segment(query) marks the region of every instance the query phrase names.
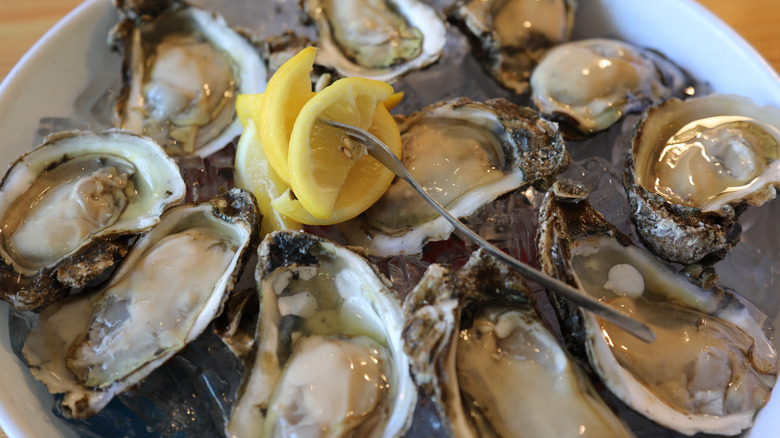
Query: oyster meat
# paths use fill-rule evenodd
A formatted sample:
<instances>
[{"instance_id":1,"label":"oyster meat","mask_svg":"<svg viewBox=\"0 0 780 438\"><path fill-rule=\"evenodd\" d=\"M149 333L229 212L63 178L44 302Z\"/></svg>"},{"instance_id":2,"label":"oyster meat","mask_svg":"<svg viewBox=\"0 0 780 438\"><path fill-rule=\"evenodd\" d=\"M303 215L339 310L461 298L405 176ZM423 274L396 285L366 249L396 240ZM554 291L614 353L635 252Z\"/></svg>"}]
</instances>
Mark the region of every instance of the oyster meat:
<instances>
[{"instance_id":1,"label":"oyster meat","mask_svg":"<svg viewBox=\"0 0 780 438\"><path fill-rule=\"evenodd\" d=\"M249 193L235 189L207 203L181 205L168 210L157 225L139 240L105 286L91 292L72 296L46 307L41 313L38 326L31 331L24 345L23 352L34 376L45 384L51 393L64 393L62 408L65 414L74 418L86 418L101 410L114 396L137 384L163 363L201 334L220 311L227 295L232 289L257 240L260 219L253 197Z\"/></svg>"},{"instance_id":2,"label":"oyster meat","mask_svg":"<svg viewBox=\"0 0 780 438\"><path fill-rule=\"evenodd\" d=\"M403 144L402 162L418 182L456 217L468 217L484 205L509 192L532 185L544 186L568 165L570 160L556 126L531 109L519 107L503 99L475 102L461 98L431 105L407 117L397 117ZM454 228L431 207L404 181L396 178L387 191L374 205L358 217L338 227L350 244L362 246L370 254L380 256L419 253L427 241L447 239Z\"/></svg>"},{"instance_id":3,"label":"oyster meat","mask_svg":"<svg viewBox=\"0 0 780 438\"><path fill-rule=\"evenodd\" d=\"M539 111L561 124L561 129L567 139L576 139L589 136L607 128L629 113L638 112L651 105L659 103L673 96L681 96L686 92L690 93L692 81L686 73L668 59L656 52L621 41L608 39L588 39L561 44L548 51L531 76L532 100Z\"/></svg>"},{"instance_id":4,"label":"oyster meat","mask_svg":"<svg viewBox=\"0 0 780 438\"><path fill-rule=\"evenodd\" d=\"M42 145L20 157L11 166L0 183L0 225L2 229L0 240L0 278L2 282L2 298L19 310L35 309L65 296L73 288L82 287L127 253L129 238L153 226L165 208L182 200L185 194L185 185L175 164L156 143L149 139L126 132L110 130L102 132L66 132L49 136Z\"/></svg>"},{"instance_id":5,"label":"oyster meat","mask_svg":"<svg viewBox=\"0 0 780 438\"><path fill-rule=\"evenodd\" d=\"M358 76L389 82L411 71L420 69L438 60L442 53L446 42L446 27L443 20L432 6L420 0L305 0L301 2L307 14L316 23L319 33L317 63L335 70L344 77Z\"/></svg>"},{"instance_id":6,"label":"oyster meat","mask_svg":"<svg viewBox=\"0 0 780 438\"><path fill-rule=\"evenodd\" d=\"M592 437L630 437L630 433L597 393L586 374L547 328L534 309L530 291L518 274L479 250L460 271L455 271L440 265L432 265L403 305L409 316L404 331L405 348L411 357L414 379L432 399L440 416L444 430L452 437L519 436ZM564 415L549 415L559 411Z\"/></svg>"},{"instance_id":7,"label":"oyster meat","mask_svg":"<svg viewBox=\"0 0 780 438\"><path fill-rule=\"evenodd\" d=\"M733 95L713 94L683 101L674 99L647 110L637 127L624 172L624 182L629 198L632 219L643 242L657 254L669 260L686 263L721 259L738 241L742 231L737 218L747 205L760 205L774 197L780 178L780 109L756 105L749 99Z\"/></svg>"},{"instance_id":8,"label":"oyster meat","mask_svg":"<svg viewBox=\"0 0 780 438\"><path fill-rule=\"evenodd\" d=\"M752 425L756 414L765 404L776 381L778 366L776 351L762 328L767 319L742 298L717 286L707 290L672 270L644 250L631 244L630 240L610 224L583 199L572 197L565 187L556 185L546 196L540 216L538 255L542 269L617 309L647 324L657 336L655 343L645 344L621 329L553 296L564 331L573 350L588 363L607 388L632 409L659 424L688 435L702 432L727 435L737 434Z\"/></svg>"},{"instance_id":9,"label":"oyster meat","mask_svg":"<svg viewBox=\"0 0 780 438\"><path fill-rule=\"evenodd\" d=\"M268 234L259 249L259 261L256 273L262 311L253 347L246 360L247 366L227 427L226 436L335 436L392 437L401 435L411 423L417 392L410 375L408 361L402 347L401 334L404 319L399 300L389 288L389 282L362 256L327 240L304 233L285 231Z\"/></svg>"},{"instance_id":10,"label":"oyster meat","mask_svg":"<svg viewBox=\"0 0 780 438\"><path fill-rule=\"evenodd\" d=\"M118 4L123 18L112 31L109 40L113 49L123 54L123 85L115 106L114 126L152 137L162 145L170 155L191 155L206 156L220 149L241 133L242 128L235 112L235 99L237 94L262 93L266 83L265 66L256 48L246 39L228 26L221 16L177 1L162 1L145 0Z\"/></svg>"},{"instance_id":11,"label":"oyster meat","mask_svg":"<svg viewBox=\"0 0 780 438\"><path fill-rule=\"evenodd\" d=\"M449 10L448 15L472 40L474 49L484 68L503 86L519 94L523 93L527 90L532 71L549 48L569 40L573 25L576 6L576 0L458 0Z\"/></svg>"}]
</instances>

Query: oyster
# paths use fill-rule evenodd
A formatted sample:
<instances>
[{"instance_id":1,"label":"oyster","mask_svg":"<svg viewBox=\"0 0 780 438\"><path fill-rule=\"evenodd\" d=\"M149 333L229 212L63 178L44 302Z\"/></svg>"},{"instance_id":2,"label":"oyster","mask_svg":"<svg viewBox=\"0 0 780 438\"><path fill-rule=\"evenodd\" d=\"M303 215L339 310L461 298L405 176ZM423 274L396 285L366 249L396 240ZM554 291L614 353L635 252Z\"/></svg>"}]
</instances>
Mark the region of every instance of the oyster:
<instances>
[{"instance_id":1,"label":"oyster","mask_svg":"<svg viewBox=\"0 0 780 438\"><path fill-rule=\"evenodd\" d=\"M567 340L580 357L587 361L608 389L631 408L659 424L688 435L700 432L733 435L752 425L756 413L767 401L776 380L778 364L775 350L762 328L767 321L755 308L735 294L716 286L711 291L698 286L636 246L590 206L587 200L574 198L557 184L546 196L540 215L538 255L542 269L650 326L657 338L653 344L645 344L626 332L553 296Z\"/></svg>"},{"instance_id":2,"label":"oyster","mask_svg":"<svg viewBox=\"0 0 780 438\"><path fill-rule=\"evenodd\" d=\"M646 107L663 101L673 96L680 96L690 91L691 80L685 72L666 58L654 51L638 47L622 41L606 39L587 39L559 45L548 51L531 76L532 100L539 111L561 124L561 130L567 138L575 139L585 137L607 128L629 113L642 111Z\"/></svg>"},{"instance_id":3,"label":"oyster","mask_svg":"<svg viewBox=\"0 0 780 438\"><path fill-rule=\"evenodd\" d=\"M65 393L62 403L63 413L74 418L85 418L98 412L116 395L139 382L198 336L221 310L224 300L233 287L256 242L260 219L253 197L247 192L233 190L207 203L180 205L167 211L157 225L140 239L106 285L95 291L72 296L46 307L41 313L38 326L29 333L23 351L34 377L45 384L51 393Z\"/></svg>"},{"instance_id":4,"label":"oyster","mask_svg":"<svg viewBox=\"0 0 780 438\"><path fill-rule=\"evenodd\" d=\"M343 76L359 76L387 82L391 82L410 71L420 69L438 60L442 53L446 42L446 26L433 7L419 0L302 0L303 7L309 16L317 24L319 35L316 63L333 69Z\"/></svg>"},{"instance_id":5,"label":"oyster","mask_svg":"<svg viewBox=\"0 0 780 438\"><path fill-rule=\"evenodd\" d=\"M449 10L448 15L472 39L474 48L484 68L503 86L519 94L524 93L527 89L531 73L545 53L551 47L569 40L572 30L577 0L458 0Z\"/></svg>"},{"instance_id":6,"label":"oyster","mask_svg":"<svg viewBox=\"0 0 780 438\"><path fill-rule=\"evenodd\" d=\"M456 217L466 217L503 194L532 185L544 186L569 164L570 160L556 126L531 109L519 107L503 99L490 100L483 103L462 98L431 105L407 117L396 117L402 136L403 148L402 161L415 179ZM369 254L381 256L420 252L427 241L446 239L455 229L431 207L404 181L396 178L387 191L374 205L358 217L339 226L339 230L351 244L362 246Z\"/></svg>"},{"instance_id":7,"label":"oyster","mask_svg":"<svg viewBox=\"0 0 780 438\"><path fill-rule=\"evenodd\" d=\"M129 238L153 226L167 206L181 201L185 194L185 185L176 166L156 143L149 139L125 132L110 130L102 132L66 132L49 136L42 145L20 157L11 166L0 183L0 225L2 229L0 240L0 278L2 282L1 298L20 310L35 309L61 298L73 288L82 287L127 253Z\"/></svg>"},{"instance_id":8,"label":"oyster","mask_svg":"<svg viewBox=\"0 0 780 438\"><path fill-rule=\"evenodd\" d=\"M405 347L412 360L412 369L415 380L432 398L448 437L481 437L485 436L628 437L630 433L599 396L586 375L542 322L531 302L530 291L518 274L479 250L474 253L462 270L454 272L440 265L432 265L403 305L410 316L404 330ZM552 411L566 414L551 415Z\"/></svg>"},{"instance_id":9,"label":"oyster","mask_svg":"<svg viewBox=\"0 0 780 438\"><path fill-rule=\"evenodd\" d=\"M223 18L213 13L172 0L168 1L145 0L118 4L123 18L112 31L109 39L111 48L123 54L123 86L115 104L114 125L154 138L172 155L208 155L220 149L241 133L242 128L235 112L235 95L264 92L266 81L265 66L256 49L243 37L230 28Z\"/></svg>"},{"instance_id":10,"label":"oyster","mask_svg":"<svg viewBox=\"0 0 780 438\"><path fill-rule=\"evenodd\" d=\"M256 274L262 314L255 338L254 349L249 355L245 374L227 427L226 436L334 436L391 437L400 436L410 424L417 394L409 373L407 358L402 351L401 332L404 319L399 300L389 288L389 283L361 256L345 248L320 238L303 233L286 231L269 234L261 244Z\"/></svg>"},{"instance_id":11,"label":"oyster","mask_svg":"<svg viewBox=\"0 0 780 438\"><path fill-rule=\"evenodd\" d=\"M756 105L749 99L733 95L713 95L681 101L674 99L647 110L637 127L632 147L625 166L624 183L628 193L632 219L643 242L657 254L669 260L688 263L722 258L738 241L742 230L736 219L747 205L759 205L774 198L780 179L780 109Z\"/></svg>"}]
</instances>

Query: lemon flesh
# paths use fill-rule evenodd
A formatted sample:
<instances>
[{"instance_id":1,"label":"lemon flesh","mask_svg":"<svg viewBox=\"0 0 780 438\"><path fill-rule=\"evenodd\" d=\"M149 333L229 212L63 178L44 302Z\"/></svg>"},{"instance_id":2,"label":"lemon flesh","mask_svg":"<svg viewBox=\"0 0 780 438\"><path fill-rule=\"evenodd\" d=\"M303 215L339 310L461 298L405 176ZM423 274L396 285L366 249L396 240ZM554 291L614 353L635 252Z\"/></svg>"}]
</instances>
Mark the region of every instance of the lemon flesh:
<instances>
[{"instance_id":1,"label":"lemon flesh","mask_svg":"<svg viewBox=\"0 0 780 438\"><path fill-rule=\"evenodd\" d=\"M362 78L346 78L337 81L310 99L301 110L293 128L288 159L292 189L297 199L310 214L319 220L335 220L336 216L346 219L355 216L366 209L382 195L393 179L393 174L364 151L358 144L346 138L342 131L327 124L326 121L336 121L352 125L369 131L385 143L399 157L401 150L400 134L397 125L383 104L393 93L393 88L386 83Z\"/></svg>"}]
</instances>

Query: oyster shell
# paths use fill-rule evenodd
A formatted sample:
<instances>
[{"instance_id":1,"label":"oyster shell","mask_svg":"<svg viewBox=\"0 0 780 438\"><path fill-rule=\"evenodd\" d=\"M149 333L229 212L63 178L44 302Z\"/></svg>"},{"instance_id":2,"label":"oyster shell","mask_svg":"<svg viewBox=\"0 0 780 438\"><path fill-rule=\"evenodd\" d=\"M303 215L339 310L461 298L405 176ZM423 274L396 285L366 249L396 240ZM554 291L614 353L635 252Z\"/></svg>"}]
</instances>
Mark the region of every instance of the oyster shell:
<instances>
[{"instance_id":1,"label":"oyster shell","mask_svg":"<svg viewBox=\"0 0 780 438\"><path fill-rule=\"evenodd\" d=\"M518 274L479 250L459 272L440 265L432 265L403 305L409 317L404 330L405 347L412 360L413 376L424 392L431 396L448 436L459 437L570 436L627 437L632 435L600 397L583 371L544 324L531 303L530 291ZM564 415L549 415L559 411Z\"/></svg>"},{"instance_id":2,"label":"oyster shell","mask_svg":"<svg viewBox=\"0 0 780 438\"><path fill-rule=\"evenodd\" d=\"M95 291L72 296L46 307L41 313L38 326L29 333L23 351L34 377L44 383L51 393L64 393L62 408L65 414L74 418L85 418L98 412L116 395L138 383L198 336L221 310L224 300L233 287L256 242L260 219L253 197L248 192L233 190L207 203L180 205L167 211L159 223L139 240L106 285Z\"/></svg>"},{"instance_id":3,"label":"oyster shell","mask_svg":"<svg viewBox=\"0 0 780 438\"><path fill-rule=\"evenodd\" d=\"M128 238L153 226L165 208L182 200L185 193L184 183L175 164L154 141L126 132L111 130L102 132L66 132L49 136L42 145L20 157L10 167L0 183L0 225L2 229L0 240L0 280L2 284L1 298L20 310L35 309L63 297L73 288L81 287L128 253Z\"/></svg>"},{"instance_id":4,"label":"oyster shell","mask_svg":"<svg viewBox=\"0 0 780 438\"><path fill-rule=\"evenodd\" d=\"M756 105L749 99L733 95L713 95L681 101L674 99L647 110L637 127L624 172L624 182L629 198L631 217L643 242L657 254L669 260L687 263L720 259L738 242L742 230L736 219L747 205L760 205L774 197L780 178L780 109Z\"/></svg>"},{"instance_id":5,"label":"oyster shell","mask_svg":"<svg viewBox=\"0 0 780 438\"><path fill-rule=\"evenodd\" d=\"M653 344L645 344L624 331L553 296L564 331L573 350L588 363L609 390L630 407L659 424L688 435L700 432L733 435L752 425L756 413L767 401L776 380L778 363L775 349L762 329L765 319L758 311L737 295L716 286L711 291L701 288L636 246L590 206L586 200L570 196L558 197L556 191L565 192L564 187L556 185L546 196L540 215L538 256L542 269L650 326L657 338Z\"/></svg>"},{"instance_id":6,"label":"oyster shell","mask_svg":"<svg viewBox=\"0 0 780 438\"><path fill-rule=\"evenodd\" d=\"M568 40L572 30L577 0L458 0L449 10L448 15L472 40L474 49L484 68L503 86L519 94L523 93L527 90L532 71L549 48Z\"/></svg>"},{"instance_id":7,"label":"oyster shell","mask_svg":"<svg viewBox=\"0 0 780 438\"><path fill-rule=\"evenodd\" d=\"M221 16L177 1L142 0L137 2L120 2L118 6L123 18L112 31L109 40L111 48L123 54L123 86L114 108L114 125L155 139L172 155L191 155L206 156L220 149L241 133L242 128L235 112L235 98L237 94L262 93L266 83L265 66L256 49L246 39L230 28Z\"/></svg>"},{"instance_id":8,"label":"oyster shell","mask_svg":"<svg viewBox=\"0 0 780 438\"><path fill-rule=\"evenodd\" d=\"M357 76L390 82L411 71L420 69L438 60L442 53L446 42L446 26L433 7L420 0L301 0L303 8L318 27L319 39L316 63L333 69L345 77Z\"/></svg>"},{"instance_id":9,"label":"oyster shell","mask_svg":"<svg viewBox=\"0 0 780 438\"><path fill-rule=\"evenodd\" d=\"M656 52L621 41L608 39L588 39L561 44L548 51L531 76L532 100L539 111L561 124L561 129L567 139L575 139L585 137L607 128L629 113L641 111L648 106L659 103L673 96L682 96L692 81L686 73L668 59Z\"/></svg>"},{"instance_id":10,"label":"oyster shell","mask_svg":"<svg viewBox=\"0 0 780 438\"><path fill-rule=\"evenodd\" d=\"M262 313L253 348L247 359L247 367L226 431L226 436L309 436L315 433L330 436L393 437L402 435L411 422L417 392L409 374L408 361L402 349L401 332L404 319L399 300L389 288L389 282L362 256L324 239L303 233L286 231L268 234L259 249L259 261L256 273Z\"/></svg>"},{"instance_id":11,"label":"oyster shell","mask_svg":"<svg viewBox=\"0 0 780 438\"><path fill-rule=\"evenodd\" d=\"M407 117L396 117L402 136L403 148L402 161L415 179L456 217L466 217L503 194L531 185L544 186L569 164L570 159L556 126L531 109L519 107L503 99L475 102L461 98L431 105ZM358 217L338 227L350 244L362 246L369 254L381 256L420 252L427 241L446 239L455 229L431 207L405 182L396 178L387 191L374 205Z\"/></svg>"}]
</instances>

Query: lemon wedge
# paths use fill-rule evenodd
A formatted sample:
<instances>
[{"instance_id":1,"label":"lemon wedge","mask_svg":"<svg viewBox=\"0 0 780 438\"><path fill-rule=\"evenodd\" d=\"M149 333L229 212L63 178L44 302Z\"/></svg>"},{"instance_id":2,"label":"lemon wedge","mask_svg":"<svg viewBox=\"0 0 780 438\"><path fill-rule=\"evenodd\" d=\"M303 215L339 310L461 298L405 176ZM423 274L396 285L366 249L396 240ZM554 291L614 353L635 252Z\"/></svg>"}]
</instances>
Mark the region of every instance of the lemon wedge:
<instances>
[{"instance_id":1,"label":"lemon wedge","mask_svg":"<svg viewBox=\"0 0 780 438\"><path fill-rule=\"evenodd\" d=\"M315 219L338 222L354 217L372 205L388 188L394 175L373 158L365 154L365 149L346 138L342 131L327 124L327 120L345 123L367 130L384 142L399 157L401 153L401 141L398 127L383 103L393 94L393 87L383 82L354 77L338 80L318 93L305 104L298 115L292 130L288 159L291 187L298 201Z\"/></svg>"},{"instance_id":2,"label":"lemon wedge","mask_svg":"<svg viewBox=\"0 0 780 438\"><path fill-rule=\"evenodd\" d=\"M244 129L237 146L235 157L235 182L237 187L250 191L254 194L263 217L261 224L261 233L264 235L272 231L279 230L301 229L303 225L289 217L281 214L272 207L272 200L283 195L288 188L275 172L268 161L261 143L259 131L254 121L257 120L262 94L239 95L236 102L237 114L243 125Z\"/></svg>"},{"instance_id":3,"label":"lemon wedge","mask_svg":"<svg viewBox=\"0 0 780 438\"><path fill-rule=\"evenodd\" d=\"M307 47L285 62L274 74L269 81L259 106L259 117L256 118L264 150L270 164L281 179L289 186L290 178L288 167L288 151L291 133L299 111L314 94L312 90L310 75L317 49L313 47Z\"/></svg>"}]
</instances>

